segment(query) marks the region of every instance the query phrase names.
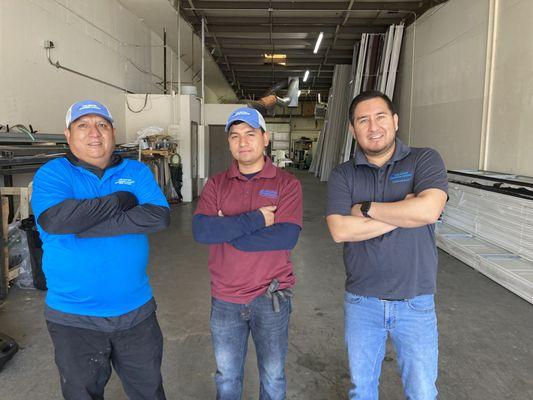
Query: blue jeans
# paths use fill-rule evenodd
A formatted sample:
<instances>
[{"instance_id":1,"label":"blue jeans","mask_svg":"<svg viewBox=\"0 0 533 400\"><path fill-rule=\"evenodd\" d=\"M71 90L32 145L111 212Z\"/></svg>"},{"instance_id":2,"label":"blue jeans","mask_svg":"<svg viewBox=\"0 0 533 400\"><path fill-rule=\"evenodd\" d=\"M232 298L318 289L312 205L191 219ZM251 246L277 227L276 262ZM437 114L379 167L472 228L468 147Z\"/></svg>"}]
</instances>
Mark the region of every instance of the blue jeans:
<instances>
[{"instance_id":1,"label":"blue jeans","mask_svg":"<svg viewBox=\"0 0 533 400\"><path fill-rule=\"evenodd\" d=\"M438 337L437 322L433 295L422 295L407 300L393 301L381 300L377 298L360 296L345 292L345 339L347 347L352 386L349 392L349 400L377 400L379 379L386 348L386 341L389 334L396 349L405 395L410 400L434 400L437 396L436 382L438 367Z\"/></svg>"},{"instance_id":2,"label":"blue jeans","mask_svg":"<svg viewBox=\"0 0 533 400\"><path fill-rule=\"evenodd\" d=\"M280 300L280 313L274 313L272 301L265 296L260 296L247 304L235 304L212 298L211 321L211 333L217 368L215 379L218 400L241 400L244 370L249 334L251 332L256 351L260 382L259 400L281 400L286 398L285 360L288 346L288 328L291 309L290 299Z\"/></svg>"}]
</instances>

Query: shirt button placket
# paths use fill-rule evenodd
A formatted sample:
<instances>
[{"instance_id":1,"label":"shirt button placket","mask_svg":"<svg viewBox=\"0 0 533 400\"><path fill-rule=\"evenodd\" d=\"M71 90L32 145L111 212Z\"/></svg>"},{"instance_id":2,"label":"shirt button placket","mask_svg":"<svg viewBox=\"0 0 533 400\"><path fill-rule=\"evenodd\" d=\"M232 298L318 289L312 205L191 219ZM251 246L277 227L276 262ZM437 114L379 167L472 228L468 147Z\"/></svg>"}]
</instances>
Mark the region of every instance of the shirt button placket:
<instances>
[{"instance_id":1,"label":"shirt button placket","mask_svg":"<svg viewBox=\"0 0 533 400\"><path fill-rule=\"evenodd\" d=\"M384 186L383 184L384 180L383 175L384 177L384 170L383 168L379 168L378 173L378 193L380 201L383 201Z\"/></svg>"},{"instance_id":2,"label":"shirt button placket","mask_svg":"<svg viewBox=\"0 0 533 400\"><path fill-rule=\"evenodd\" d=\"M245 195L249 205L250 211L252 208L252 186L253 184L251 180L250 180L246 182L245 187Z\"/></svg>"}]
</instances>

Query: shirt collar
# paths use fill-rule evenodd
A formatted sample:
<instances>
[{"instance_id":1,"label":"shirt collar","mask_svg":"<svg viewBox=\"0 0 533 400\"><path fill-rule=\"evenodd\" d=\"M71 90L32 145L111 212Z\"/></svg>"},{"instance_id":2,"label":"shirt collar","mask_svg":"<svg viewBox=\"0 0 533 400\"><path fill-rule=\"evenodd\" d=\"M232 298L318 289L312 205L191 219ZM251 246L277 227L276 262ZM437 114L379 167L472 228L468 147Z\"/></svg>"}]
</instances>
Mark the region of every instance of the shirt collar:
<instances>
[{"instance_id":1,"label":"shirt collar","mask_svg":"<svg viewBox=\"0 0 533 400\"><path fill-rule=\"evenodd\" d=\"M251 178L251 180L259 179L264 178L272 178L276 177L277 169L273 164L270 158L265 156L265 163L262 169L258 174ZM240 172L238 168L238 164L236 160L234 160L231 165L228 172L228 178L235 178L243 180L247 180Z\"/></svg>"},{"instance_id":2,"label":"shirt collar","mask_svg":"<svg viewBox=\"0 0 533 400\"><path fill-rule=\"evenodd\" d=\"M392 156L384 165L392 164L405 158L410 154L411 148L403 143L397 136L395 139L395 148L394 152ZM355 156L354 161L356 165L365 165L375 167L375 165L369 162L366 156L358 146Z\"/></svg>"},{"instance_id":3,"label":"shirt collar","mask_svg":"<svg viewBox=\"0 0 533 400\"><path fill-rule=\"evenodd\" d=\"M98 167L92 165L83 161L78 158L69 150L66 155L66 157L71 164L78 167L81 167L95 174L98 178L102 178L105 172L105 171L122 163L123 159L120 155L113 153L110 160L109 164L106 168L102 169Z\"/></svg>"}]
</instances>

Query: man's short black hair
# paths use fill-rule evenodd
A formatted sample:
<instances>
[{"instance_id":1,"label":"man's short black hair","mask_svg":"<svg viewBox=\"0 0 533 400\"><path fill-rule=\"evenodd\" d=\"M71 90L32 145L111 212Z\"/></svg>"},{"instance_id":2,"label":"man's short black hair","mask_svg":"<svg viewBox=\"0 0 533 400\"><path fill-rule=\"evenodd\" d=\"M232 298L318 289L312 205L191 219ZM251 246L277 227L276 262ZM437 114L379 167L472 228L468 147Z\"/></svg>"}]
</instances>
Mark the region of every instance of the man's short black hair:
<instances>
[{"instance_id":1,"label":"man's short black hair","mask_svg":"<svg viewBox=\"0 0 533 400\"><path fill-rule=\"evenodd\" d=\"M231 127L234 125L242 124L243 123L247 123L246 121L236 120L237 121L233 121L229 126L227 131L229 136L230 130L231 132ZM259 128L264 135L265 131L263 128Z\"/></svg>"},{"instance_id":2,"label":"man's short black hair","mask_svg":"<svg viewBox=\"0 0 533 400\"><path fill-rule=\"evenodd\" d=\"M380 98L384 100L388 108L393 115L397 113L392 102L388 96L380 91L376 90L369 90L359 93L352 101L349 110L349 119L352 126L354 125L354 112L357 105L362 102L368 100L376 98Z\"/></svg>"}]
</instances>

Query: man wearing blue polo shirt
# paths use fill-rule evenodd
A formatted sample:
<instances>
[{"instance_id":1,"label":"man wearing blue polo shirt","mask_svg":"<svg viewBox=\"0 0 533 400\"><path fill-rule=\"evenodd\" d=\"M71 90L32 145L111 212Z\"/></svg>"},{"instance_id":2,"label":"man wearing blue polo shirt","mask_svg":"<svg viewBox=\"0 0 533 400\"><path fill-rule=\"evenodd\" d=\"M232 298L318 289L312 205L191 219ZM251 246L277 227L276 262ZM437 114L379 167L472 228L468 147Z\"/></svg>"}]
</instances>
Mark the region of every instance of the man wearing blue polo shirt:
<instances>
[{"instance_id":1,"label":"man wearing blue polo shirt","mask_svg":"<svg viewBox=\"0 0 533 400\"><path fill-rule=\"evenodd\" d=\"M389 98L380 92L368 91L360 94L352 101L349 111L350 127L358 146L355 158L336 167L328 179L327 222L331 234L335 241L344 243L344 261L347 273L345 300L345 339L347 346L352 386L349 392L349 399L366 400L377 400L379 378L386 347L386 341L389 335L396 349L405 395L410 400L434 400L437 396L436 382L438 367L438 335L434 301L437 266L437 250L435 244L434 224L443 210L447 197L447 173L443 162L437 151L427 148L412 148L405 145L396 136L398 117Z\"/></svg>"},{"instance_id":2,"label":"man wearing blue polo shirt","mask_svg":"<svg viewBox=\"0 0 533 400\"><path fill-rule=\"evenodd\" d=\"M65 134L70 150L66 157L53 160L42 166L35 174L32 199L32 206L43 245L43 267L47 280L48 291L45 308L45 317L55 350L55 360L58 367L63 397L68 400L90 400L103 399L105 385L110 377L112 364L122 383L129 400L144 400L165 399L160 370L163 344L161 331L155 314L156 306L146 272L148 257L148 234L167 228L170 220L168 204L147 167L136 161L121 158L114 153L115 133L112 116L104 105L96 101L88 100L74 103L67 112Z\"/></svg>"}]
</instances>

